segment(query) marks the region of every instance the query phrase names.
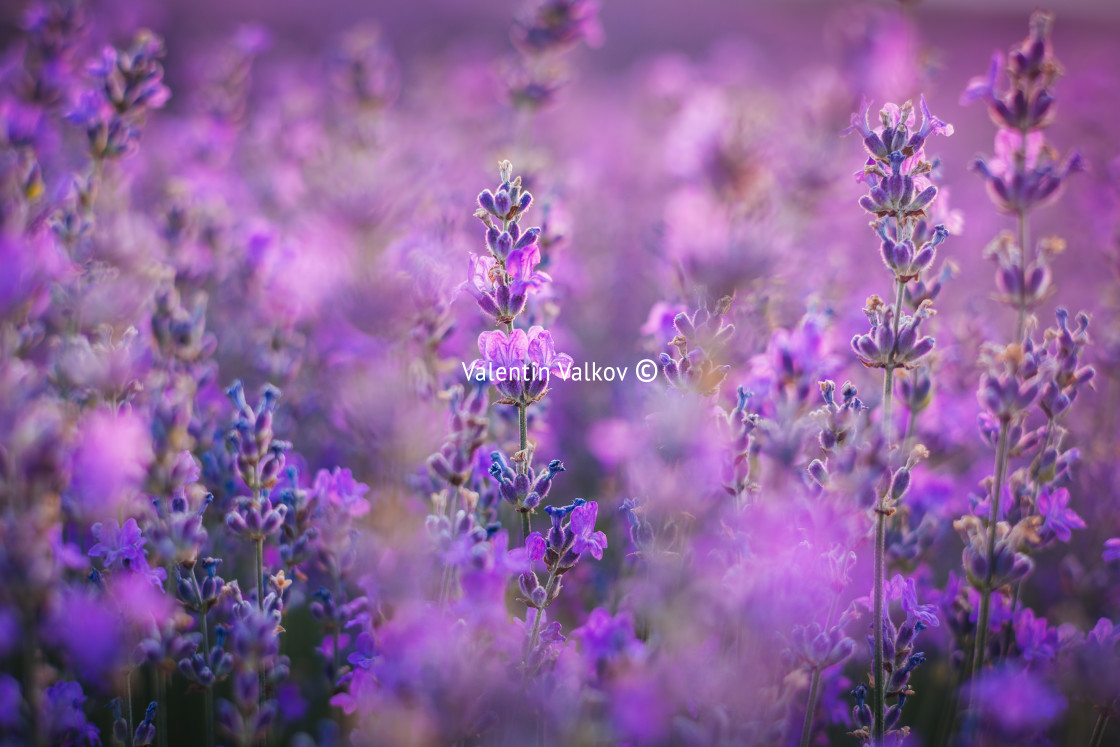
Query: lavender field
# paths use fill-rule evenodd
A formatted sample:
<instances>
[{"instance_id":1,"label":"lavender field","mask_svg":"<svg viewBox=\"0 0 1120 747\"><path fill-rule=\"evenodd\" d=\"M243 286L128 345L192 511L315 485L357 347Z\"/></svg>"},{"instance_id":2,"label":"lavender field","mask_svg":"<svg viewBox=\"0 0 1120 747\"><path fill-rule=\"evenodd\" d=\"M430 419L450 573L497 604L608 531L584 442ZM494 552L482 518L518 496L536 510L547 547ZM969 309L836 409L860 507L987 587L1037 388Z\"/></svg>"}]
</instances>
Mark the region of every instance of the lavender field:
<instances>
[{"instance_id":1,"label":"lavender field","mask_svg":"<svg viewBox=\"0 0 1120 747\"><path fill-rule=\"evenodd\" d=\"M916 747L1120 744L1120 7L1108 2L1034 3L601 0L420 0L413 2L38 0L0 6L0 745L425 747L910 745Z\"/></svg>"}]
</instances>

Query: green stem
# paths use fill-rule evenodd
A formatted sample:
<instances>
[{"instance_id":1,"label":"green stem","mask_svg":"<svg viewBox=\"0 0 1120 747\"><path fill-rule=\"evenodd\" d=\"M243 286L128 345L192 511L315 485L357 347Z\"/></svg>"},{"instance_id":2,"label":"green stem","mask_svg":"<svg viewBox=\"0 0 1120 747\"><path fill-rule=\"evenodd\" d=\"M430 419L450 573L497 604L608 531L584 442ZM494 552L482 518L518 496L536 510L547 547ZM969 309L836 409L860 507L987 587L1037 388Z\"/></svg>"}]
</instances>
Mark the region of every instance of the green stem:
<instances>
[{"instance_id":1,"label":"green stem","mask_svg":"<svg viewBox=\"0 0 1120 747\"><path fill-rule=\"evenodd\" d=\"M890 361L884 370L883 407L882 421L887 455L887 464L890 465L892 458L891 451L893 447L894 437L893 408L894 373L898 365L894 360L897 353L897 341L906 282L896 279L896 289L892 323L893 336L896 341L895 346L892 350Z\"/></svg>"},{"instance_id":2,"label":"green stem","mask_svg":"<svg viewBox=\"0 0 1120 747\"><path fill-rule=\"evenodd\" d=\"M882 622L884 614L885 552L885 526L890 507L886 506L887 491L879 496L875 511L875 541L873 603L873 678L874 682L873 705L873 744L881 744L885 735L886 695L887 680L885 673L885 661ZM884 370L883 405L882 423L886 453L886 461L888 472L893 458L894 435L893 412L893 396L895 363L892 349L891 358ZM905 287L905 282L896 278L896 288L892 327L896 341L899 326Z\"/></svg>"},{"instance_id":3,"label":"green stem","mask_svg":"<svg viewBox=\"0 0 1120 747\"><path fill-rule=\"evenodd\" d=\"M264 592L263 569L263 549L264 537L259 537L254 541L255 551L256 585L259 610L263 611Z\"/></svg>"},{"instance_id":4,"label":"green stem","mask_svg":"<svg viewBox=\"0 0 1120 747\"><path fill-rule=\"evenodd\" d=\"M1098 712L1098 717L1095 723L1094 728L1089 743L1089 747L1099 747L1103 744L1103 740L1105 735L1108 717L1103 709Z\"/></svg>"},{"instance_id":5,"label":"green stem","mask_svg":"<svg viewBox=\"0 0 1120 747\"><path fill-rule=\"evenodd\" d=\"M168 747L168 730L167 719L168 715L167 698L167 675L163 670L158 668L153 671L158 702L157 729L157 743L158 747Z\"/></svg>"},{"instance_id":6,"label":"green stem","mask_svg":"<svg viewBox=\"0 0 1120 747\"><path fill-rule=\"evenodd\" d=\"M339 626L339 622L336 618L333 625L333 675L336 682L339 676L341 663L339 645L340 633ZM335 584L336 606L342 603L343 596L342 591L342 582L341 577L336 575L334 580ZM332 686L336 683L332 682Z\"/></svg>"},{"instance_id":7,"label":"green stem","mask_svg":"<svg viewBox=\"0 0 1120 747\"><path fill-rule=\"evenodd\" d=\"M438 602L440 609L445 609L451 594L454 587L454 567L449 564L445 564L441 573ZM446 501L446 509L449 521L453 522L460 502L461 494L461 486L456 485L452 494Z\"/></svg>"},{"instance_id":8,"label":"green stem","mask_svg":"<svg viewBox=\"0 0 1120 747\"><path fill-rule=\"evenodd\" d=\"M1009 622L1004 624L1003 644L1001 652L1001 657L1006 658L1013 640L1014 629ZM1047 420L1045 437L1039 453L1041 457L1049 448L1055 427L1055 421L1052 417ZM1037 510L1037 501L1041 486L1041 482L1037 473L1037 465L1036 463L1032 489L1032 512ZM1020 599L1022 586L1025 581L1021 580L1014 585L1012 597L1011 609L1014 613Z\"/></svg>"},{"instance_id":9,"label":"green stem","mask_svg":"<svg viewBox=\"0 0 1120 747\"><path fill-rule=\"evenodd\" d=\"M28 621L24 648L23 691L28 706L30 725L29 729L33 744L40 744L42 740L40 713L40 693L38 685L38 645L35 625L33 621Z\"/></svg>"},{"instance_id":10,"label":"green stem","mask_svg":"<svg viewBox=\"0 0 1120 747\"><path fill-rule=\"evenodd\" d=\"M204 687L204 724L206 743L207 747L214 747L215 739L214 704L213 684ZM199 619L203 640L203 654L209 664L211 650L207 616L207 611L203 608L198 610ZM193 567L190 574L201 599L201 593Z\"/></svg>"},{"instance_id":11,"label":"green stem","mask_svg":"<svg viewBox=\"0 0 1120 747\"><path fill-rule=\"evenodd\" d=\"M1010 652L1011 646L1014 640L1014 628L1011 622L1004 622L1001 647L999 656L1001 664L1006 660ZM1011 600L1010 609L1014 614L1019 603L1023 581L1021 580L1014 584Z\"/></svg>"},{"instance_id":12,"label":"green stem","mask_svg":"<svg viewBox=\"0 0 1120 747\"><path fill-rule=\"evenodd\" d=\"M1017 236L1020 252L1020 259L1019 274L1020 290L1017 308L1017 320L1015 342L1021 342L1024 338L1027 312L1026 283L1028 256L1027 233L1028 232L1026 211L1020 210L1016 214Z\"/></svg>"},{"instance_id":13,"label":"green stem","mask_svg":"<svg viewBox=\"0 0 1120 747\"><path fill-rule=\"evenodd\" d=\"M256 585L259 610L263 611L264 593L263 570L263 548L264 538L261 536L254 539L255 551ZM252 506L255 511L259 511L262 505L261 472L259 462L254 468L254 484L252 488Z\"/></svg>"},{"instance_id":14,"label":"green stem","mask_svg":"<svg viewBox=\"0 0 1120 747\"><path fill-rule=\"evenodd\" d=\"M916 431L916 425L918 412L914 410L910 410L906 429L901 442L903 453L907 453L913 442Z\"/></svg>"},{"instance_id":15,"label":"green stem","mask_svg":"<svg viewBox=\"0 0 1120 747\"><path fill-rule=\"evenodd\" d=\"M445 565L442 571L441 576L439 594L439 606L441 609L445 608L449 600L451 591L453 584L453 569L451 565Z\"/></svg>"},{"instance_id":16,"label":"green stem","mask_svg":"<svg viewBox=\"0 0 1120 747\"><path fill-rule=\"evenodd\" d=\"M215 722L214 699L212 686L205 687L204 710L204 726L206 737L206 743L208 747L214 747L215 743Z\"/></svg>"},{"instance_id":17,"label":"green stem","mask_svg":"<svg viewBox=\"0 0 1120 747\"><path fill-rule=\"evenodd\" d=\"M810 687L802 729L800 747L808 747L811 738L813 722L818 703L822 669L815 667L812 673ZM839 601L839 595L835 594L832 599L825 619L824 630L828 632ZM736 641L738 646L741 636L742 629L740 625L736 630L737 636Z\"/></svg>"},{"instance_id":18,"label":"green stem","mask_svg":"<svg viewBox=\"0 0 1120 747\"><path fill-rule=\"evenodd\" d=\"M518 406L519 434L519 450L523 459L518 470L523 474L528 475L530 470L530 459L528 450L527 427L527 413L528 403L520 402ZM530 510L521 510L523 538L527 539L531 531L531 525Z\"/></svg>"},{"instance_id":19,"label":"green stem","mask_svg":"<svg viewBox=\"0 0 1120 747\"><path fill-rule=\"evenodd\" d=\"M338 623L336 622L333 627L333 677L337 683L340 667L339 636Z\"/></svg>"},{"instance_id":20,"label":"green stem","mask_svg":"<svg viewBox=\"0 0 1120 747\"><path fill-rule=\"evenodd\" d=\"M518 404L519 418L519 449L523 454L525 458L523 465L522 471L527 474L530 467L526 450L528 446L527 435L527 403L523 402Z\"/></svg>"},{"instance_id":21,"label":"green stem","mask_svg":"<svg viewBox=\"0 0 1120 747\"><path fill-rule=\"evenodd\" d=\"M874 638L873 669L874 700L873 719L873 744L878 745L882 744L885 733L885 711L886 679L884 675L884 645L883 630L885 559L885 526L886 514L880 498L880 504L876 509L874 572L875 576L873 610L873 634Z\"/></svg>"},{"instance_id":22,"label":"green stem","mask_svg":"<svg viewBox=\"0 0 1120 747\"><path fill-rule=\"evenodd\" d=\"M882 423L887 456L887 462L888 468L893 458L892 452L894 438L893 407L894 367L889 366L885 369L883 393L883 408Z\"/></svg>"},{"instance_id":23,"label":"green stem","mask_svg":"<svg viewBox=\"0 0 1120 747\"><path fill-rule=\"evenodd\" d=\"M946 703L945 715L938 732L939 738L932 744L938 744L942 747L950 747L955 730L958 716L959 693L967 678L970 659L966 659L961 662L957 672L956 683L952 690Z\"/></svg>"},{"instance_id":24,"label":"green stem","mask_svg":"<svg viewBox=\"0 0 1120 747\"><path fill-rule=\"evenodd\" d=\"M800 747L809 747L812 731L812 725L818 697L821 679L821 670L816 666L812 673L811 682L803 725L801 734Z\"/></svg>"},{"instance_id":25,"label":"green stem","mask_svg":"<svg viewBox=\"0 0 1120 747\"><path fill-rule=\"evenodd\" d=\"M1056 427L1055 418L1049 417L1047 421L1046 429L1043 443L1039 453L1041 462L1041 456L1045 454L1049 447ZM1041 482L1038 478L1037 467L1034 482L1032 493L1032 504L1036 503L1041 487Z\"/></svg>"},{"instance_id":26,"label":"green stem","mask_svg":"<svg viewBox=\"0 0 1120 747\"><path fill-rule=\"evenodd\" d=\"M1009 423L1007 419L1002 419L997 445L995 477L990 502L988 534L988 569L984 587L981 591L981 600L974 646L972 673L977 673L983 668L986 651L992 589L994 575L995 549L1000 500L1007 467L1008 457Z\"/></svg>"},{"instance_id":27,"label":"green stem","mask_svg":"<svg viewBox=\"0 0 1120 747\"><path fill-rule=\"evenodd\" d=\"M555 571L551 571L545 586L545 603L542 607L538 608L529 640L524 653L524 663L523 682L527 681L529 674L529 660L539 641L539 634L544 611L552 594L558 576Z\"/></svg>"},{"instance_id":28,"label":"green stem","mask_svg":"<svg viewBox=\"0 0 1120 747\"><path fill-rule=\"evenodd\" d=\"M126 675L126 685L127 705L128 719L127 744L131 747L134 741L133 711L131 678L133 670L129 670Z\"/></svg>"},{"instance_id":29,"label":"green stem","mask_svg":"<svg viewBox=\"0 0 1120 747\"><path fill-rule=\"evenodd\" d=\"M263 612L264 593L263 554L264 537L257 537L254 543L255 551L256 580L258 603L258 609ZM259 691L259 696L258 707L262 706L266 698L265 687L265 675L263 670L258 671Z\"/></svg>"}]
</instances>

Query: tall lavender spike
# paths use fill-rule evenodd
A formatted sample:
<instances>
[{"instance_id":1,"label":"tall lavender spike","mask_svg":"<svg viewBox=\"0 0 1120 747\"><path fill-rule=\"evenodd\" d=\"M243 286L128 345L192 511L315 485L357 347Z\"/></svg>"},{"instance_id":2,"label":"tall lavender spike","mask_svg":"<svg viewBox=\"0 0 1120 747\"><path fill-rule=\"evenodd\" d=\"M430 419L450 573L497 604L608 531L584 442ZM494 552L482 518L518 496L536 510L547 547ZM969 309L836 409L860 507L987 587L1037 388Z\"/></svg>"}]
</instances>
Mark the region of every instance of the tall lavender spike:
<instances>
[{"instance_id":1,"label":"tall lavender spike","mask_svg":"<svg viewBox=\"0 0 1120 747\"><path fill-rule=\"evenodd\" d=\"M1053 258L1065 248L1064 241L1053 236L1038 242L1037 254L1028 239L1029 217L1033 210L1056 201L1069 174L1082 168L1081 156L1075 152L1061 162L1043 134L1055 117L1054 85L1061 72L1050 37L1054 15L1038 9L1031 15L1029 36L1006 55L995 53L988 75L971 80L961 102L984 100L997 127L995 161L979 158L973 166L987 181L989 194L998 212L1016 217L1016 233L1004 232L989 246L987 254L997 262L998 298L1015 311L1015 333L1009 346L989 344L982 351L978 399L982 407L981 430L986 442L995 448L995 462L987 502L986 521L970 514L954 523L965 544L962 562L968 579L979 595L976 629L969 663L969 734L974 739L985 724L985 681L998 677L985 671L987 664L1005 656L1015 636L1011 624L992 625L993 599L1012 589L1008 603L1015 613L1030 613L1029 609L1017 610L1022 584L1034 569L1033 551L1056 541L1069 542L1073 531L1087 525L1069 506L1069 471L1079 458L1078 450L1063 447L1064 430L1057 424L1096 372L1079 360L1088 340L1089 315L1080 312L1071 330L1070 315L1064 307L1056 310L1057 327L1046 330L1042 345L1033 340L1030 312L1055 291L1050 269ZM1030 458L1029 466L1014 470L1014 460ZM1046 423L1040 429L1029 425L1032 416ZM1006 70L1006 83L998 81L1001 67Z\"/></svg>"},{"instance_id":2,"label":"tall lavender spike","mask_svg":"<svg viewBox=\"0 0 1120 747\"><path fill-rule=\"evenodd\" d=\"M932 303L926 299L910 317L902 315L907 286L932 265L936 249L949 233L943 225L928 231L925 222L938 191L928 180L933 165L925 158L924 145L933 134L951 135L954 128L931 114L923 96L920 102L920 123L910 100L901 105L887 104L879 113L880 127L872 129L869 119L870 102L864 104L863 111L852 115L850 130L861 134L868 159L859 178L871 191L859 200L862 208L876 217L870 224L882 241L882 257L894 280L893 304L873 295L864 309L871 326L870 332L852 338L852 348L864 366L884 369L882 425L888 478L884 480L873 509L875 526L872 626L871 719L860 739L880 746L898 723L904 699L899 688L891 688L884 631L890 624L884 597L886 570L886 524L904 494L915 459L913 453L897 471L893 410L895 372L912 368L934 348L934 339L921 334L919 323L932 314ZM898 696L898 702L888 710L886 703L888 696Z\"/></svg>"},{"instance_id":3,"label":"tall lavender spike","mask_svg":"<svg viewBox=\"0 0 1120 747\"><path fill-rule=\"evenodd\" d=\"M521 176L515 177L512 163L507 160L499 163L500 184L495 191L485 190L478 195L476 217L483 223L489 255L481 260L472 256L469 277L464 286L479 302L480 307L505 328L481 333L478 338L479 358L463 370L467 377L494 384L501 396L498 403L517 407L519 448L513 458L517 473L524 477L532 472L532 454L527 431L527 409L547 394L551 377L567 378L574 362L571 356L557 351L551 333L537 324L526 330L514 327L514 322L525 310L528 291L538 290L552 278L535 269L540 261L540 252L537 244L540 228L521 229L520 222L532 201L532 195L522 187ZM531 516L534 506L527 506L523 501L516 504L521 515L523 535L527 537L531 531Z\"/></svg>"}]
</instances>

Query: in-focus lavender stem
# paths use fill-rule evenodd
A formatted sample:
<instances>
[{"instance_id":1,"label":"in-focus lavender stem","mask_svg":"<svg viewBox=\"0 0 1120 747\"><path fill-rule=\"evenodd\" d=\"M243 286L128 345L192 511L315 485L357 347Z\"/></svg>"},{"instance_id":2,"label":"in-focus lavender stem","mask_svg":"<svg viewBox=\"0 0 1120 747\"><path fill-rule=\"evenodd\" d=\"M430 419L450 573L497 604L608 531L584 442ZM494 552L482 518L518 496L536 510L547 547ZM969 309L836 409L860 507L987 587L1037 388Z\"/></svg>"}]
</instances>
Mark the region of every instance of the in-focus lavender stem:
<instances>
[{"instance_id":1,"label":"in-focus lavender stem","mask_svg":"<svg viewBox=\"0 0 1120 747\"><path fill-rule=\"evenodd\" d=\"M987 639L994 571L996 539L1000 501L1003 483L1006 474L1008 458L1009 423L1005 418L1001 423L997 445L995 475L990 501L989 521L987 538L988 566L986 582L981 592L981 598L973 656L972 672L974 676L982 669L986 655Z\"/></svg>"},{"instance_id":2,"label":"in-focus lavender stem","mask_svg":"<svg viewBox=\"0 0 1120 747\"><path fill-rule=\"evenodd\" d=\"M1029 265L1028 232L1028 224L1027 213L1025 209L1021 209L1016 212L1017 241L1020 249L1020 262L1019 266L1020 284L1020 291L1018 301L1015 341L1022 342L1025 335L1028 304L1026 295L1027 291L1027 273Z\"/></svg>"}]
</instances>

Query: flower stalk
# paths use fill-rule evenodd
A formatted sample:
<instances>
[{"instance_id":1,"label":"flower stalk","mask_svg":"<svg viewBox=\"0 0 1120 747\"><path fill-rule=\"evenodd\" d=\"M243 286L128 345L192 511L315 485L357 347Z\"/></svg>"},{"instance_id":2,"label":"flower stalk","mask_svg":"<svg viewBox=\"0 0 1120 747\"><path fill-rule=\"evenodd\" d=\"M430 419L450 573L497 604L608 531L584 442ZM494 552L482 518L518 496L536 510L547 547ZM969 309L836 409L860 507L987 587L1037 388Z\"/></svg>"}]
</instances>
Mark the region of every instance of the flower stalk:
<instances>
[{"instance_id":1,"label":"flower stalk","mask_svg":"<svg viewBox=\"0 0 1120 747\"><path fill-rule=\"evenodd\" d=\"M878 116L883 126L872 130L869 119L870 104L860 113L853 114L851 131L860 133L869 158L858 177L871 191L860 199L860 206L877 218L870 224L882 241L881 256L894 278L894 305L887 306L879 296L870 297L864 309L872 328L869 333L852 338L852 348L866 367L883 369L882 427L886 476L874 507L874 564L872 584L872 702L866 740L875 745L884 745L888 729L887 695L894 675L888 676L885 640L886 523L908 486L912 459L895 473L893 405L895 372L899 369L911 369L934 348L934 338L921 335L920 324L933 313L930 299L920 302L912 315L903 316L903 304L907 283L917 278L933 264L936 250L949 234L944 225L931 226L924 221L938 193L928 178L933 166L924 158L924 143L933 134L952 135L952 127L931 115L923 97L920 103L921 121L918 125L912 103L885 106ZM892 707L891 724L897 723L906 696L900 693L897 705Z\"/></svg>"}]
</instances>

